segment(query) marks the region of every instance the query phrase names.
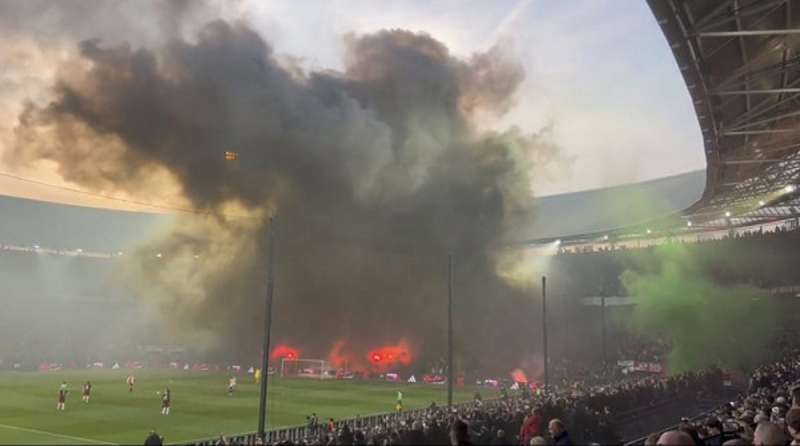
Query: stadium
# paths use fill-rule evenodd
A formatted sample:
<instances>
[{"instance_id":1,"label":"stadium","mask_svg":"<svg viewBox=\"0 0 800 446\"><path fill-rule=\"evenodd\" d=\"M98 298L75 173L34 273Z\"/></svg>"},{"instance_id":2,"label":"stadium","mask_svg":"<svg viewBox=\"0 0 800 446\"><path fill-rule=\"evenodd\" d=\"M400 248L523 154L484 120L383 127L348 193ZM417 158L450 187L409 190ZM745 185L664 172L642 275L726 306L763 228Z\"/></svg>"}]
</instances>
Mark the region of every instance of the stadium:
<instances>
[{"instance_id":1,"label":"stadium","mask_svg":"<svg viewBox=\"0 0 800 446\"><path fill-rule=\"evenodd\" d=\"M660 444L798 444L800 440L800 147L798 0L648 0L645 6L693 108L705 169L544 196L533 193L536 171L555 155L548 128L530 133L503 122L517 102L526 69L496 45L534 2L508 2L490 43L466 56L429 33L388 26L346 34L342 67L328 69L281 52L280 39L223 7L162 2L75 3L74 11L46 0L0 5L0 26L8 29L10 69L0 77L11 92L0 95L0 205L0 444L364 445L369 444ZM141 23L109 22L141 14Z\"/></svg>"}]
</instances>

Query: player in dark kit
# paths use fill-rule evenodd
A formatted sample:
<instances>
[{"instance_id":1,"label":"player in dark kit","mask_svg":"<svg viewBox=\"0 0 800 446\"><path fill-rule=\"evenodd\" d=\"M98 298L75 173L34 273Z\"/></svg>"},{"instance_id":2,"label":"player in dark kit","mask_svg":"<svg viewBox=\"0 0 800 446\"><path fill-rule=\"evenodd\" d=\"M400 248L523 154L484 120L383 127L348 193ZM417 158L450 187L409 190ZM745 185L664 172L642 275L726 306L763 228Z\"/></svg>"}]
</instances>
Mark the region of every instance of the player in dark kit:
<instances>
[{"instance_id":1,"label":"player in dark kit","mask_svg":"<svg viewBox=\"0 0 800 446\"><path fill-rule=\"evenodd\" d=\"M170 411L171 401L171 391L167 386L163 392L159 392L161 397L162 405L161 415L169 415Z\"/></svg>"},{"instance_id":2,"label":"player in dark kit","mask_svg":"<svg viewBox=\"0 0 800 446\"><path fill-rule=\"evenodd\" d=\"M89 381L85 381L87 382L83 385L82 397L82 401L86 403L88 403L90 399L91 389L92 389L92 385Z\"/></svg>"},{"instance_id":3,"label":"player in dark kit","mask_svg":"<svg viewBox=\"0 0 800 446\"><path fill-rule=\"evenodd\" d=\"M69 391L64 388L63 387L59 389L58 396L57 410L61 410L61 411L65 410L65 404L66 396L68 392Z\"/></svg>"}]
</instances>

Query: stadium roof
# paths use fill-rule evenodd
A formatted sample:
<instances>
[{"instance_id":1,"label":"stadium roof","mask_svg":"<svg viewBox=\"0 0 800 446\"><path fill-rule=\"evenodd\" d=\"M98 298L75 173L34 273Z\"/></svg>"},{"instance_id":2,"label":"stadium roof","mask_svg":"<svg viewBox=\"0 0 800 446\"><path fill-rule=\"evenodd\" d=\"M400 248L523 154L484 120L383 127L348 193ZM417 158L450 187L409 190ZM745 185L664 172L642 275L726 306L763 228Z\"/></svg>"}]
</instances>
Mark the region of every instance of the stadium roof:
<instances>
[{"instance_id":1,"label":"stadium roof","mask_svg":"<svg viewBox=\"0 0 800 446\"><path fill-rule=\"evenodd\" d=\"M647 0L671 47L692 99L704 140L707 163L706 185L703 197L680 215L685 226L688 219L694 228L714 228L751 225L794 217L800 212L800 108L800 0Z\"/></svg>"},{"instance_id":2,"label":"stadium roof","mask_svg":"<svg viewBox=\"0 0 800 446\"><path fill-rule=\"evenodd\" d=\"M75 250L79 248L89 251L112 253L128 250L158 230L164 230L174 224L174 215L134 212L64 204L0 195L0 215L7 217L0 219L0 245L6 244L31 247L35 245L58 250ZM523 239L557 238L568 234L584 234L616 228L676 212L694 203L701 194L705 177L704 170L645 182L572 193L536 198L534 202L536 217L533 225L522 235Z\"/></svg>"},{"instance_id":3,"label":"stadium roof","mask_svg":"<svg viewBox=\"0 0 800 446\"><path fill-rule=\"evenodd\" d=\"M0 245L6 244L24 246L38 245L44 248L60 250L73 250L80 249L88 251L107 252L125 251L135 246L155 231L169 227L173 220L172 215L133 212L69 205L0 195L0 241Z\"/></svg>"},{"instance_id":4,"label":"stadium roof","mask_svg":"<svg viewBox=\"0 0 800 446\"><path fill-rule=\"evenodd\" d=\"M541 241L556 239L569 240L573 235L577 240L588 234L597 233L600 237L617 228L628 228L632 225L674 214L696 202L702 193L706 176L704 169L691 172L643 182L592 190L562 194L535 198L534 203L536 217L532 226L523 232L523 239Z\"/></svg>"}]
</instances>

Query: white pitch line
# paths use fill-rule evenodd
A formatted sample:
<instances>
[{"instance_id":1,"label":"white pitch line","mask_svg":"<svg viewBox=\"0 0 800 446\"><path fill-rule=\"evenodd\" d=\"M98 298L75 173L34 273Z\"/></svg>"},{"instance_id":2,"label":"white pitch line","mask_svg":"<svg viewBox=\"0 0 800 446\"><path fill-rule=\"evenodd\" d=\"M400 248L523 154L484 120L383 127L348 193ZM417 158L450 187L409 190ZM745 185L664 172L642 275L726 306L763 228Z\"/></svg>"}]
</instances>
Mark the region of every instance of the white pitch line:
<instances>
[{"instance_id":1,"label":"white pitch line","mask_svg":"<svg viewBox=\"0 0 800 446\"><path fill-rule=\"evenodd\" d=\"M35 429L32 429L15 426L0 424L0 428L4 428L14 430L32 433L43 434L66 439L76 440L78 441L99 444L112 445L117 444L108 442L80 437L54 433Z\"/></svg>"},{"instance_id":2,"label":"white pitch line","mask_svg":"<svg viewBox=\"0 0 800 446\"><path fill-rule=\"evenodd\" d=\"M209 441L213 439L218 439L218 437L207 436L200 439L185 440L185 441L170 442L164 443L167 445L172 445L191 444L201 442ZM226 436L226 438L232 437L237 435L232 435L230 436Z\"/></svg>"}]
</instances>

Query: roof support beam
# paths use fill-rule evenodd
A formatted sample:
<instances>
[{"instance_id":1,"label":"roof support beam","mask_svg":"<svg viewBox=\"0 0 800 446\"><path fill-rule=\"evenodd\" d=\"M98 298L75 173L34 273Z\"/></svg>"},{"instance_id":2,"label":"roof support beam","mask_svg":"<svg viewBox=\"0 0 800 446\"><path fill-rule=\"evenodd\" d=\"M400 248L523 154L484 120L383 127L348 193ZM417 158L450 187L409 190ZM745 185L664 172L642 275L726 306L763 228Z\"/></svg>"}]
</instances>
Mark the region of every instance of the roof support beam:
<instances>
[{"instance_id":1,"label":"roof support beam","mask_svg":"<svg viewBox=\"0 0 800 446\"><path fill-rule=\"evenodd\" d=\"M712 12L701 18L696 21L696 26L701 27L707 27L711 21L717 18L725 12L731 7L733 0L726 0L720 2ZM725 14L726 19L730 14Z\"/></svg>"},{"instance_id":2,"label":"roof support beam","mask_svg":"<svg viewBox=\"0 0 800 446\"><path fill-rule=\"evenodd\" d=\"M749 135L768 134L791 133L796 133L800 132L800 129L770 129L768 130L751 130L729 131L722 131L721 134L723 136L740 136Z\"/></svg>"},{"instance_id":3,"label":"roof support beam","mask_svg":"<svg viewBox=\"0 0 800 446\"><path fill-rule=\"evenodd\" d=\"M791 28L791 16L792 18L791 2L787 1L785 5L785 25L786 29ZM782 63L785 68L787 63L789 59L790 48L786 46L783 51ZM788 78L788 70L783 69L781 85L784 90L787 86ZM778 99L780 100L780 96Z\"/></svg>"},{"instance_id":4,"label":"roof support beam","mask_svg":"<svg viewBox=\"0 0 800 446\"><path fill-rule=\"evenodd\" d=\"M760 24L771 14L781 7L784 0L771 4L765 3L762 8L757 8L749 13L744 12L745 9L751 9L756 4L751 4L742 8L739 7L738 0L733 0L735 9L727 19L726 22L735 21L737 31L742 31L741 18L761 13L763 13L759 18L751 22L750 27L756 27ZM735 36L727 40L711 51L709 55L712 55L723 48L736 39L736 37L742 38L742 36ZM702 39L698 34L712 28L708 28L704 29L696 29L695 35L698 41Z\"/></svg>"},{"instance_id":5,"label":"roof support beam","mask_svg":"<svg viewBox=\"0 0 800 446\"><path fill-rule=\"evenodd\" d=\"M734 20L736 16L747 17L765 12L770 13L776 8L781 6L785 3L788 3L788 0L775 0L771 2L764 2L761 4L751 4L742 8L737 5L732 11L723 11L731 7L732 0L723 2L711 13L697 21L697 30L702 31L711 30L729 23ZM723 14L720 12L726 12Z\"/></svg>"},{"instance_id":6,"label":"roof support beam","mask_svg":"<svg viewBox=\"0 0 800 446\"><path fill-rule=\"evenodd\" d=\"M718 164L728 165L751 164L765 164L776 163L786 161L782 159L748 159L744 160L727 160L719 161Z\"/></svg>"},{"instance_id":7,"label":"roof support beam","mask_svg":"<svg viewBox=\"0 0 800 446\"><path fill-rule=\"evenodd\" d=\"M795 35L800 34L800 29L794 28L796 29L782 29L760 30L721 31L705 32L696 33L700 38L718 37L738 37L761 36Z\"/></svg>"},{"instance_id":8,"label":"roof support beam","mask_svg":"<svg viewBox=\"0 0 800 446\"><path fill-rule=\"evenodd\" d=\"M743 63L743 69L751 64L750 63L743 36L738 36L738 41ZM750 113L752 109L751 96L746 94L745 99L745 107L746 113ZM741 16L737 13L735 17L736 30L741 32L742 28ZM745 83L744 90L750 90L750 75L745 74ZM740 9L738 0L734 0L734 4L737 10ZM749 143L750 139L750 135L745 135L745 143ZM750 70L745 69L746 72Z\"/></svg>"},{"instance_id":9,"label":"roof support beam","mask_svg":"<svg viewBox=\"0 0 800 446\"><path fill-rule=\"evenodd\" d=\"M767 124L784 119L789 118L796 116L800 116L800 111L794 111L796 112L791 112L773 116L756 121L750 122L734 127L729 127L730 130L740 130L756 126Z\"/></svg>"},{"instance_id":10,"label":"roof support beam","mask_svg":"<svg viewBox=\"0 0 800 446\"><path fill-rule=\"evenodd\" d=\"M800 70L800 57L795 56L787 60L776 63L763 68L749 71L749 67L744 65L735 70L728 78L717 83L717 90L738 88L746 84L747 80L741 80L745 75L749 76L751 80L756 80L767 79L775 75L784 73L787 71L796 72Z\"/></svg>"},{"instance_id":11,"label":"roof support beam","mask_svg":"<svg viewBox=\"0 0 800 446\"><path fill-rule=\"evenodd\" d=\"M718 96L746 95L753 94L771 94L800 93L800 88L778 88L776 89L761 89L741 90L737 90L715 91L711 93Z\"/></svg>"},{"instance_id":12,"label":"roof support beam","mask_svg":"<svg viewBox=\"0 0 800 446\"><path fill-rule=\"evenodd\" d=\"M773 98L768 96L757 104L751 111L750 113L744 113L736 118L731 125L735 127L743 124L758 117L766 115L770 112L783 106L789 104L799 96L797 95L787 95L775 102ZM799 78L789 83L790 88L800 84L800 78Z\"/></svg>"},{"instance_id":13,"label":"roof support beam","mask_svg":"<svg viewBox=\"0 0 800 446\"><path fill-rule=\"evenodd\" d=\"M767 146L751 146L750 148L754 150L759 149L761 154L786 151L787 150L800 148L800 142L793 142L795 143L781 145Z\"/></svg>"}]
</instances>

